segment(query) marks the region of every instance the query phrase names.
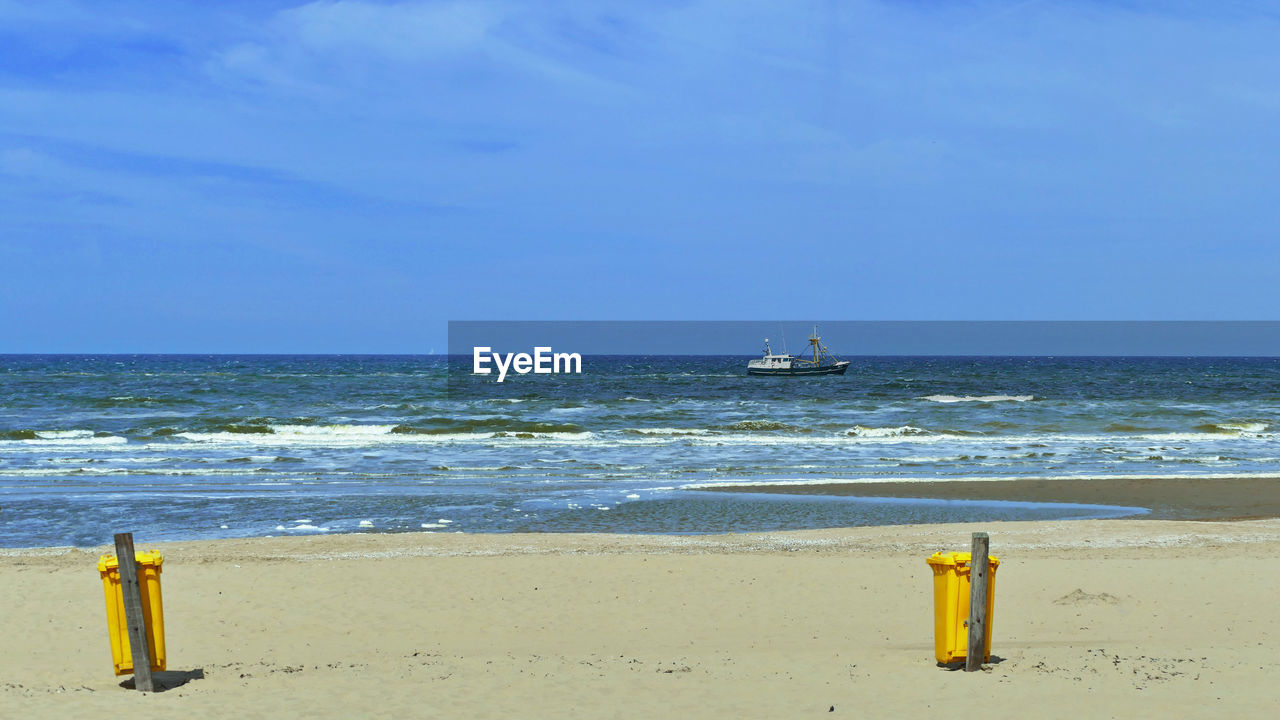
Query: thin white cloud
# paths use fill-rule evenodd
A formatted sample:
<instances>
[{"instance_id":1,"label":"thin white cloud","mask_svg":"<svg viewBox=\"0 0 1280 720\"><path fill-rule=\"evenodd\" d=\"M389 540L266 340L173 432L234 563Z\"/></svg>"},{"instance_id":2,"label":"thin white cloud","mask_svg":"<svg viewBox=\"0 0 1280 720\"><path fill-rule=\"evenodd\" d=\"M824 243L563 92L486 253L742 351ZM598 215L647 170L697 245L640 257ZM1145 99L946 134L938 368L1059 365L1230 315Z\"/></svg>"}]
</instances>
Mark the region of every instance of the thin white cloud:
<instances>
[{"instance_id":1,"label":"thin white cloud","mask_svg":"<svg viewBox=\"0 0 1280 720\"><path fill-rule=\"evenodd\" d=\"M515 6L492 2L408 2L385 4L347 0L321 0L277 13L267 24L264 36L232 45L216 55L208 67L215 76L228 81L244 81L323 94L340 89L374 90L381 88L396 91L425 79L448 80L459 78L532 77L558 84L606 90L613 84L573 63L522 45L521 38L529 35L529 28L546 19L545 15Z\"/></svg>"},{"instance_id":2,"label":"thin white cloud","mask_svg":"<svg viewBox=\"0 0 1280 720\"><path fill-rule=\"evenodd\" d=\"M420 62L472 49L484 42L491 31L503 18L502 8L492 3L467 2L400 3L388 5L343 0L315 2L282 12L276 19L275 26L283 37L305 52L335 54L354 57L378 57L399 62Z\"/></svg>"},{"instance_id":3,"label":"thin white cloud","mask_svg":"<svg viewBox=\"0 0 1280 720\"><path fill-rule=\"evenodd\" d=\"M58 163L52 158L45 154L26 147L16 147L0 151L0 174L24 178L47 176L58 168Z\"/></svg>"},{"instance_id":4,"label":"thin white cloud","mask_svg":"<svg viewBox=\"0 0 1280 720\"><path fill-rule=\"evenodd\" d=\"M339 87L364 84L370 74L379 73L388 67L421 71L449 68L463 56L481 49L493 27L503 19L498 5L483 2L401 3L387 5L347 0L321 0L278 12L268 20L260 36L238 42L215 54L207 66L211 74L225 82L258 84L319 93Z\"/></svg>"}]
</instances>

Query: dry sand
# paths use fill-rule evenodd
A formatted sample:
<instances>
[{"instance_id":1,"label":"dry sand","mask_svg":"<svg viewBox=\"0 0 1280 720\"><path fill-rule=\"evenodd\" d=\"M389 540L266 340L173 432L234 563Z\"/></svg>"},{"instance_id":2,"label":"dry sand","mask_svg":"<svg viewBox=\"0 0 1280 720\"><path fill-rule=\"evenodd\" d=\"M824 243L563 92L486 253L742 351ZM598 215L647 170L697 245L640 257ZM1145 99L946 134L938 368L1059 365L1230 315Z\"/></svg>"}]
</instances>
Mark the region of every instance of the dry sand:
<instances>
[{"instance_id":1,"label":"dry sand","mask_svg":"<svg viewBox=\"0 0 1280 720\"><path fill-rule=\"evenodd\" d=\"M640 718L943 717L959 713L989 717L1266 717L1280 708L1280 614L1280 520L1220 523L1116 520L1079 522L890 527L702 537L406 534L263 539L165 544L164 587L171 684L195 674L204 676L155 695L126 691L112 674L95 550L0 550L0 607L4 607L5 643L0 668L0 717L363 717ZM973 530L988 530L999 558L992 665L982 674L942 670L933 664L931 577L923 558L937 549L964 549Z\"/></svg>"}]
</instances>

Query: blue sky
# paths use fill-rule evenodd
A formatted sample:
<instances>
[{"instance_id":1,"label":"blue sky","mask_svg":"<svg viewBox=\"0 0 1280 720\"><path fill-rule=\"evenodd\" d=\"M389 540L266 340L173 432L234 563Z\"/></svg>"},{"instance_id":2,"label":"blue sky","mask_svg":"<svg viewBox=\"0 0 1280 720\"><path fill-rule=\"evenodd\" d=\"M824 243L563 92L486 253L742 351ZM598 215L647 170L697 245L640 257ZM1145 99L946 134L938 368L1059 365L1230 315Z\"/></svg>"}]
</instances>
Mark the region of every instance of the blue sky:
<instances>
[{"instance_id":1,"label":"blue sky","mask_svg":"<svg viewBox=\"0 0 1280 720\"><path fill-rule=\"evenodd\" d=\"M1089 2L477 2L151 3L0 2L0 352L423 352L444 346L448 319L655 319L1043 320L1277 319L1280 210L1280 14L1270 4Z\"/></svg>"}]
</instances>

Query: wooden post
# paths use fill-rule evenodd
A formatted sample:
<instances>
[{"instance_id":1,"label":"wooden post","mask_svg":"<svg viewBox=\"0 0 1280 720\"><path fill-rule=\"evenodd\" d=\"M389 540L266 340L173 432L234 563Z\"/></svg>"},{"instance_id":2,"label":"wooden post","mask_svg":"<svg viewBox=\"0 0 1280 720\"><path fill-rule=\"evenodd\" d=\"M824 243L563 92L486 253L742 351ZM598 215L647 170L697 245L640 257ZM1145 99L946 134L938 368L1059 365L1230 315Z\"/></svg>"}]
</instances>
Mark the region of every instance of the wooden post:
<instances>
[{"instance_id":1,"label":"wooden post","mask_svg":"<svg viewBox=\"0 0 1280 720\"><path fill-rule=\"evenodd\" d=\"M132 533L123 533L114 535L129 640L133 665L135 689L147 692L155 692L151 668L150 650L147 639L148 635L142 602Z\"/></svg>"},{"instance_id":2,"label":"wooden post","mask_svg":"<svg viewBox=\"0 0 1280 720\"><path fill-rule=\"evenodd\" d=\"M972 536L972 547L970 569L971 592L970 597L970 611L965 672L979 671L987 653L986 643L987 607L989 564L989 535L984 532L975 532Z\"/></svg>"}]
</instances>

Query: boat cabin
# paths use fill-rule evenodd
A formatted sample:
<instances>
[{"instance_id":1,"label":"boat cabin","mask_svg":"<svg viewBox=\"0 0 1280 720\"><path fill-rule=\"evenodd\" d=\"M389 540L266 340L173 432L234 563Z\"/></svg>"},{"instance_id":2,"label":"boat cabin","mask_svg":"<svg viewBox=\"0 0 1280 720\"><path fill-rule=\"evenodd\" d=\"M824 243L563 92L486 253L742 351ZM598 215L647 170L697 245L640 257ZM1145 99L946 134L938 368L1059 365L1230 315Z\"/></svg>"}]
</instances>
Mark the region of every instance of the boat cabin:
<instances>
[{"instance_id":1,"label":"boat cabin","mask_svg":"<svg viewBox=\"0 0 1280 720\"><path fill-rule=\"evenodd\" d=\"M795 358L789 354L773 354L770 348L769 341L766 337L763 357L749 361L748 368L765 369L771 370L790 369Z\"/></svg>"}]
</instances>

